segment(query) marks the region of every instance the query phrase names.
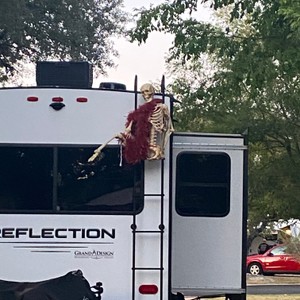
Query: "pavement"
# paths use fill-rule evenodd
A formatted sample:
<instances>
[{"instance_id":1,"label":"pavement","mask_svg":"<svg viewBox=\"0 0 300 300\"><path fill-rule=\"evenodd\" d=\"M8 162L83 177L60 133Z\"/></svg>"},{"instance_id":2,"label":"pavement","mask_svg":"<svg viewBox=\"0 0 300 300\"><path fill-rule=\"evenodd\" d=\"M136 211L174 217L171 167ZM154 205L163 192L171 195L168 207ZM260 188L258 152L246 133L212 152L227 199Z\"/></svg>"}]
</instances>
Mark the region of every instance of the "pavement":
<instances>
[{"instance_id":1,"label":"pavement","mask_svg":"<svg viewBox=\"0 0 300 300\"><path fill-rule=\"evenodd\" d=\"M267 285L274 284L278 285L282 284L285 285L287 284L300 285L300 275L296 274L285 274L277 275L277 274L272 276L260 275L255 276L248 274L247 273L246 282L247 280L247 285L253 285L257 284L258 285L262 285L266 284Z\"/></svg>"}]
</instances>

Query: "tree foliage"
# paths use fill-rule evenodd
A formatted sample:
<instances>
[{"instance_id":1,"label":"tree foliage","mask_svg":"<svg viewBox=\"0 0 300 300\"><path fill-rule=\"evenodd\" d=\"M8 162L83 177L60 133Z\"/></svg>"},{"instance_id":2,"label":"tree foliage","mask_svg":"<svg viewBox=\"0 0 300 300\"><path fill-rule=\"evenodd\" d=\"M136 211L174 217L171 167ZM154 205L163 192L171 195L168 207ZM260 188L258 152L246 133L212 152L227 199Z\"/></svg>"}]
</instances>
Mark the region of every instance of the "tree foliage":
<instances>
[{"instance_id":1,"label":"tree foliage","mask_svg":"<svg viewBox=\"0 0 300 300\"><path fill-rule=\"evenodd\" d=\"M71 0L2 0L0 14L0 81L6 81L8 76L13 74L17 63L28 58L32 61L40 60L48 58L80 60L88 61L95 65L101 73L105 73L105 68L113 65L112 57L118 53L113 49L113 45L110 38L114 35L121 34L126 20L126 15L121 9L122 0L87 0L83 1Z\"/></svg>"},{"instance_id":2,"label":"tree foliage","mask_svg":"<svg viewBox=\"0 0 300 300\"><path fill-rule=\"evenodd\" d=\"M249 128L250 156L250 168L249 172L250 184L249 196L250 204L250 219L257 221L267 217L271 219L298 217L300 212L300 202L298 198L300 190L300 105L299 101L300 87L300 50L300 7L298 1L288 0L201 0L173 0L139 12L136 26L131 33L132 39L141 43L146 41L152 31L168 32L174 35L173 46L170 51L169 62L175 79L172 85L172 89L181 102L176 109L177 129L188 130L243 133L245 129ZM213 23L205 23L198 20L195 16L196 11L202 9L198 4L209 4L214 11L219 12L217 20Z\"/></svg>"}]
</instances>

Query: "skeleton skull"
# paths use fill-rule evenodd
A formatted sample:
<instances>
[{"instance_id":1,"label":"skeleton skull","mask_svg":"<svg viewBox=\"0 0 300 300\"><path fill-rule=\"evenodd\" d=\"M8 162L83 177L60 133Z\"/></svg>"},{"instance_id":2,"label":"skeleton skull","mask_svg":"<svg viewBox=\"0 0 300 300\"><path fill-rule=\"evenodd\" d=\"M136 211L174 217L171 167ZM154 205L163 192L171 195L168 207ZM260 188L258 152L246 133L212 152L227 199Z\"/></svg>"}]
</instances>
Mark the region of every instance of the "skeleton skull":
<instances>
[{"instance_id":1,"label":"skeleton skull","mask_svg":"<svg viewBox=\"0 0 300 300\"><path fill-rule=\"evenodd\" d=\"M151 101L155 92L155 90L153 86L151 84L147 83L141 86L141 91L142 95L146 102L147 102Z\"/></svg>"}]
</instances>

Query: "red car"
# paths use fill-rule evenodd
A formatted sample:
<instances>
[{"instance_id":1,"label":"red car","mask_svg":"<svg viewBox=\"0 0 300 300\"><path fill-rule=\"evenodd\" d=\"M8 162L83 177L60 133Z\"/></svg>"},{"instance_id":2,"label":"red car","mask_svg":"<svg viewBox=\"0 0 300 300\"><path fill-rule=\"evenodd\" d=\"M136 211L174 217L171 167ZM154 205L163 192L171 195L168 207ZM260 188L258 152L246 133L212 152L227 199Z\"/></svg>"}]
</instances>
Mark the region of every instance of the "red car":
<instances>
[{"instance_id":1,"label":"red car","mask_svg":"<svg viewBox=\"0 0 300 300\"><path fill-rule=\"evenodd\" d=\"M276 246L270 249L266 252L264 254L250 255L247 258L247 272L253 275L265 274L286 273L300 273L300 261L290 254L286 254L286 246L280 245L281 246Z\"/></svg>"}]
</instances>

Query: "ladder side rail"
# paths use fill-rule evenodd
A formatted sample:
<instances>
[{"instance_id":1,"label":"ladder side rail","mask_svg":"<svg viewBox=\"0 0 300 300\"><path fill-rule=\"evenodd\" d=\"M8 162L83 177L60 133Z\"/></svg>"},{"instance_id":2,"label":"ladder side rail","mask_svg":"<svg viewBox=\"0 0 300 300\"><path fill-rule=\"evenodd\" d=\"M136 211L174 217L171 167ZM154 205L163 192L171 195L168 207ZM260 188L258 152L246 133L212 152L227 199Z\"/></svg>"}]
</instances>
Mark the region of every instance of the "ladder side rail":
<instances>
[{"instance_id":1,"label":"ladder side rail","mask_svg":"<svg viewBox=\"0 0 300 300\"><path fill-rule=\"evenodd\" d=\"M137 227L136 222L136 215L135 211L136 207L136 201L134 197L133 204L133 222L131 226L133 236L132 234L132 300L135 300L135 294L136 276L136 231ZM134 82L134 91L135 99L134 97L135 104L134 102L135 109L137 109L138 101L138 90L137 86L138 82L137 75L135 75Z\"/></svg>"},{"instance_id":2,"label":"ladder side rail","mask_svg":"<svg viewBox=\"0 0 300 300\"><path fill-rule=\"evenodd\" d=\"M164 173L165 162L163 158L161 161L161 188L160 205L161 203L160 213L161 213L159 229L160 229L160 300L163 300L163 291L164 283L163 279L164 271L164 257L163 259L164 251L164 233L165 229L164 220ZM163 103L164 105L165 101L165 77L163 74L161 82L162 104Z\"/></svg>"}]
</instances>

